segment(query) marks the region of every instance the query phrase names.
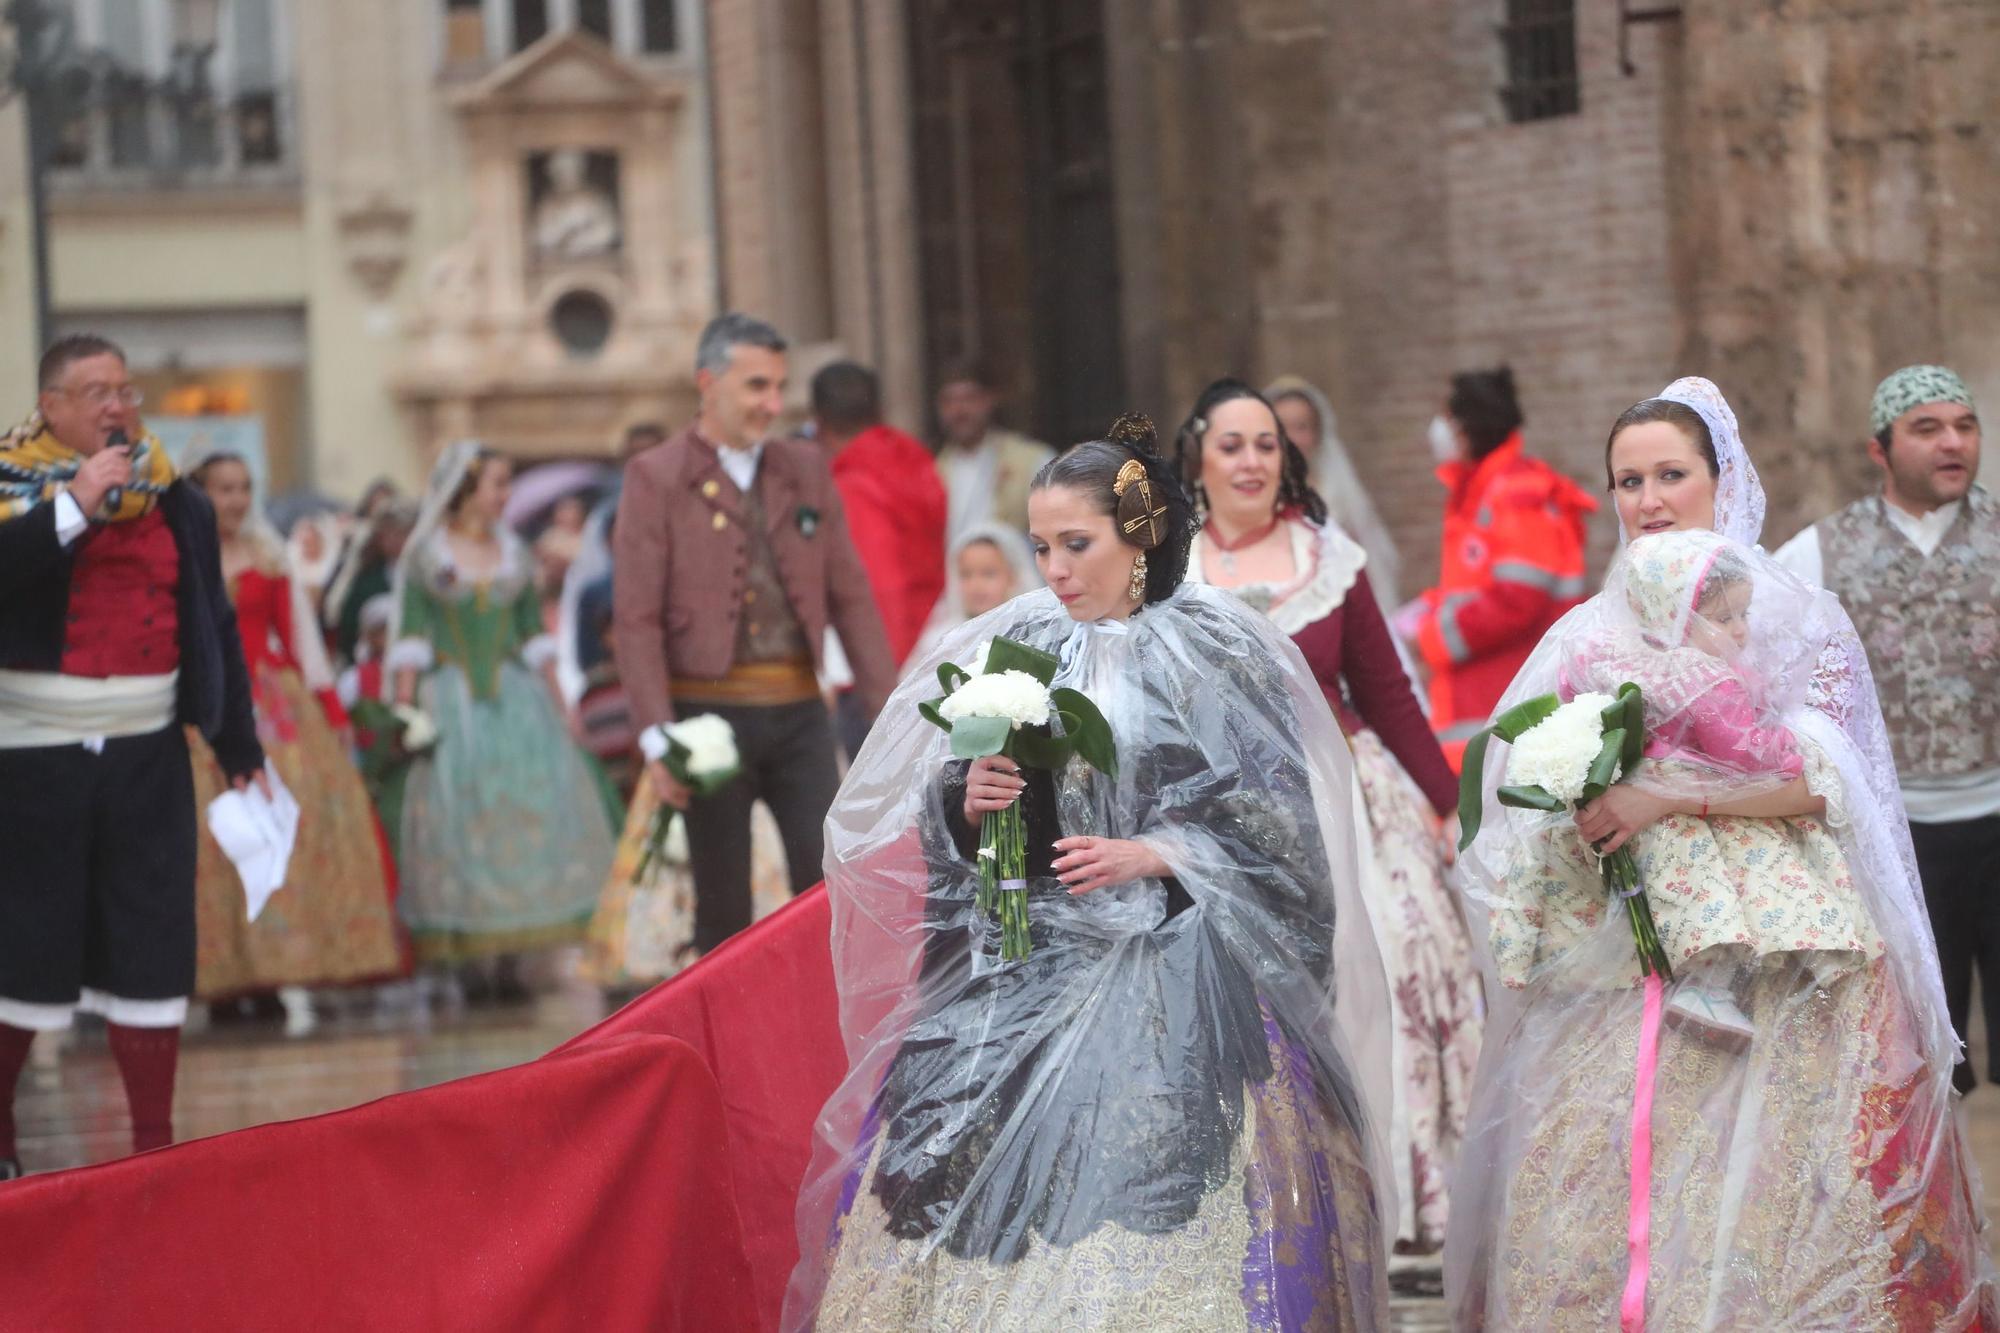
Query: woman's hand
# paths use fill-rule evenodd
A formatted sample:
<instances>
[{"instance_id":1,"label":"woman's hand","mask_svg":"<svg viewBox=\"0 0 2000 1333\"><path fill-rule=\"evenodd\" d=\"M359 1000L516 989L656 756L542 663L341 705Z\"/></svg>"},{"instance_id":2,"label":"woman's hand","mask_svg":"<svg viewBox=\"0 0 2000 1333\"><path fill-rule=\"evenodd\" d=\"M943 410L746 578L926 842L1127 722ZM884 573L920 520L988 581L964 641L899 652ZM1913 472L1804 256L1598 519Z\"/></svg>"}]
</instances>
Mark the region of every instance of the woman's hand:
<instances>
[{"instance_id":1,"label":"woman's hand","mask_svg":"<svg viewBox=\"0 0 2000 1333\"><path fill-rule=\"evenodd\" d=\"M1443 864L1448 868L1455 866L1459 855L1458 846L1462 832L1459 814L1455 811L1441 818L1439 832Z\"/></svg>"},{"instance_id":2,"label":"woman's hand","mask_svg":"<svg viewBox=\"0 0 2000 1333\"><path fill-rule=\"evenodd\" d=\"M967 823L976 825L987 814L1006 809L1018 800L1025 787L1018 765L1011 759L998 755L983 757L972 762L967 774L966 795L962 809Z\"/></svg>"},{"instance_id":3,"label":"woman's hand","mask_svg":"<svg viewBox=\"0 0 2000 1333\"><path fill-rule=\"evenodd\" d=\"M1053 844L1059 855L1051 864L1058 878L1073 896L1145 878L1165 878L1171 870L1161 857L1145 844L1129 840L1082 836L1061 839Z\"/></svg>"},{"instance_id":4,"label":"woman's hand","mask_svg":"<svg viewBox=\"0 0 2000 1333\"><path fill-rule=\"evenodd\" d=\"M1608 856L1621 848L1637 833L1674 811L1673 802L1626 784L1614 785L1598 800L1587 803L1576 812L1575 821L1578 830L1599 855Z\"/></svg>"}]
</instances>

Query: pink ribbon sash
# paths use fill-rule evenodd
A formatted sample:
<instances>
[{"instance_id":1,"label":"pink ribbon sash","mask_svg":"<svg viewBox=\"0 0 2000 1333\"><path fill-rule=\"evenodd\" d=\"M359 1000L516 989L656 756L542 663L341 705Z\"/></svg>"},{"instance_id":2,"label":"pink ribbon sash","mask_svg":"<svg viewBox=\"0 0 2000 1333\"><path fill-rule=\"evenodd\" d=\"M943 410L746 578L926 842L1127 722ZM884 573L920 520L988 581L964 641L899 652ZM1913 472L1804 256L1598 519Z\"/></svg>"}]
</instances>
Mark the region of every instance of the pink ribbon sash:
<instances>
[{"instance_id":1,"label":"pink ribbon sash","mask_svg":"<svg viewBox=\"0 0 2000 1333\"><path fill-rule=\"evenodd\" d=\"M1643 1333L1645 1322L1645 1298L1650 1266L1650 1198L1652 1143L1652 1112L1663 1004L1663 981L1657 973L1649 973L1645 980L1645 993L1631 1124L1628 1230L1628 1275L1621 1304L1620 1333Z\"/></svg>"}]
</instances>

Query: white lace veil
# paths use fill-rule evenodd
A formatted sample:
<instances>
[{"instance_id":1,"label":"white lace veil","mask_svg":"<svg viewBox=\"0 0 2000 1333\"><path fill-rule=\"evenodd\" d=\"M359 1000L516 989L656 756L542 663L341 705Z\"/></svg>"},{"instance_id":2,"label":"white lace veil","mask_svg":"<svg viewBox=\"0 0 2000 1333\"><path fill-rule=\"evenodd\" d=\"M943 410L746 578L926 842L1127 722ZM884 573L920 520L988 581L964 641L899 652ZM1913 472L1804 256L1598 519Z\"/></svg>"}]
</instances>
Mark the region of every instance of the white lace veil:
<instances>
[{"instance_id":1,"label":"white lace veil","mask_svg":"<svg viewBox=\"0 0 2000 1333\"><path fill-rule=\"evenodd\" d=\"M1263 392L1274 404L1282 397L1300 397L1312 407L1321 428L1316 442L1294 441L1302 450L1311 450L1309 456L1312 484L1328 504L1331 519L1367 551L1369 579L1379 604L1389 613L1399 606L1400 555L1394 541L1371 498L1338 431L1336 417L1328 398L1317 386L1299 376L1286 374L1273 380Z\"/></svg>"},{"instance_id":2,"label":"white lace veil","mask_svg":"<svg viewBox=\"0 0 2000 1333\"><path fill-rule=\"evenodd\" d=\"M1767 507L1766 495L1743 442L1735 414L1715 384L1701 377L1684 377L1671 383L1656 396L1693 408L1708 426L1718 463L1719 474L1716 485L1714 530L1732 540L1753 548L1760 543Z\"/></svg>"},{"instance_id":3,"label":"white lace veil","mask_svg":"<svg viewBox=\"0 0 2000 1333\"><path fill-rule=\"evenodd\" d=\"M417 565L449 520L451 502L469 471L483 452L483 445L476 439L460 439L451 443L442 451L434 464L426 487L418 517L396 566L391 588L396 601L396 622L391 637L392 645L403 639L407 585ZM507 533L503 530L500 537L505 541Z\"/></svg>"}]
</instances>

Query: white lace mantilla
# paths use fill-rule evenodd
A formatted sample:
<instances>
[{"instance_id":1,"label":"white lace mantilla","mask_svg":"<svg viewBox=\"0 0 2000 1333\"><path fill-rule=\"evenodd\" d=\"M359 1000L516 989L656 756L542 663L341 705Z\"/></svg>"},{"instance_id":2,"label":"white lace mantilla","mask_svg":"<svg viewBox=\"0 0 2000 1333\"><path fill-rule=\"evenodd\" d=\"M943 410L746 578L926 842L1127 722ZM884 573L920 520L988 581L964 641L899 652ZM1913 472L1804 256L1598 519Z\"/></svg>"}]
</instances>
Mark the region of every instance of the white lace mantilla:
<instances>
[{"instance_id":1,"label":"white lace mantilla","mask_svg":"<svg viewBox=\"0 0 2000 1333\"><path fill-rule=\"evenodd\" d=\"M1288 581L1247 583L1227 589L1268 618L1284 633L1291 636L1339 609L1368 561L1366 550L1332 522L1317 527L1300 518L1289 521L1295 576ZM1204 566L1208 540L1205 535L1198 537L1191 549L1187 579L1192 582L1211 583Z\"/></svg>"}]
</instances>

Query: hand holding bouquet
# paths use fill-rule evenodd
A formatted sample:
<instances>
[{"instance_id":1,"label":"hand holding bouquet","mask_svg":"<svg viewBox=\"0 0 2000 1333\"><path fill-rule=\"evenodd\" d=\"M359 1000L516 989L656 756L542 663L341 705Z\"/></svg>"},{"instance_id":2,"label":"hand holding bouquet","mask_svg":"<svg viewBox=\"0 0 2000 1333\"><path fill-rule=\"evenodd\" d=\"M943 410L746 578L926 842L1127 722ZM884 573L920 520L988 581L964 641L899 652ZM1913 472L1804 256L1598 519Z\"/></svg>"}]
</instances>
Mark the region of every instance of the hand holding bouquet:
<instances>
[{"instance_id":1,"label":"hand holding bouquet","mask_svg":"<svg viewBox=\"0 0 2000 1333\"><path fill-rule=\"evenodd\" d=\"M429 715L411 705L393 704L363 697L350 710L351 721L358 732L368 739L364 766L382 773L398 767L434 748L438 740L436 725Z\"/></svg>"},{"instance_id":2,"label":"hand holding bouquet","mask_svg":"<svg viewBox=\"0 0 2000 1333\"><path fill-rule=\"evenodd\" d=\"M1637 767L1645 745L1644 702L1639 686L1626 682L1615 696L1587 692L1566 703L1553 694L1525 701L1502 715L1470 741L1465 754L1461 793L1461 852L1471 847L1480 829L1485 753L1495 735L1511 745L1505 784L1496 791L1501 805L1553 813L1572 810L1598 798ZM1607 893L1625 904L1642 972L1672 980L1672 969L1658 936L1631 851L1627 845L1599 859Z\"/></svg>"},{"instance_id":3,"label":"hand holding bouquet","mask_svg":"<svg viewBox=\"0 0 2000 1333\"><path fill-rule=\"evenodd\" d=\"M982 647L969 670L948 662L937 672L946 695L918 706L924 717L950 734L953 756L967 760L1000 754L1023 766L1059 771L1076 755L1105 775L1116 776L1116 749L1104 716L1088 698L1073 689L1050 687L1059 663L1054 656L1001 636ZM998 915L1002 931L1002 958L1013 962L1027 958L1031 948L1027 902L1025 829L1018 802L982 817L977 905L981 912Z\"/></svg>"},{"instance_id":4,"label":"hand holding bouquet","mask_svg":"<svg viewBox=\"0 0 2000 1333\"><path fill-rule=\"evenodd\" d=\"M702 714L677 722L660 724L641 733L640 746L647 763L662 763L670 774L699 797L713 795L740 775L741 763L730 723L715 714ZM644 882L654 865L666 859L669 836L680 811L663 804L654 813L646 844L635 874L635 881Z\"/></svg>"}]
</instances>

